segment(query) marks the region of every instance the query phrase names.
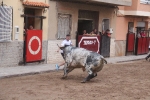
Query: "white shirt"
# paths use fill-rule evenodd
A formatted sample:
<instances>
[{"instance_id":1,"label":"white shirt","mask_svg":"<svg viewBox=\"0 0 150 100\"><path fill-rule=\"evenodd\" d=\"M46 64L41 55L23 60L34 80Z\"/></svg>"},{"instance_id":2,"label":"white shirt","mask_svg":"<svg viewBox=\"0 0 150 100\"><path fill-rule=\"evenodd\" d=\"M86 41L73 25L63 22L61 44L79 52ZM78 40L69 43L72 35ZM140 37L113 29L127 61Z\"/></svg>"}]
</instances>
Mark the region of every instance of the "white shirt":
<instances>
[{"instance_id":1,"label":"white shirt","mask_svg":"<svg viewBox=\"0 0 150 100\"><path fill-rule=\"evenodd\" d=\"M71 40L66 40L66 39L62 41L61 46L64 47L66 45L72 45L72 44ZM61 50L60 53L63 53L63 50Z\"/></svg>"}]
</instances>

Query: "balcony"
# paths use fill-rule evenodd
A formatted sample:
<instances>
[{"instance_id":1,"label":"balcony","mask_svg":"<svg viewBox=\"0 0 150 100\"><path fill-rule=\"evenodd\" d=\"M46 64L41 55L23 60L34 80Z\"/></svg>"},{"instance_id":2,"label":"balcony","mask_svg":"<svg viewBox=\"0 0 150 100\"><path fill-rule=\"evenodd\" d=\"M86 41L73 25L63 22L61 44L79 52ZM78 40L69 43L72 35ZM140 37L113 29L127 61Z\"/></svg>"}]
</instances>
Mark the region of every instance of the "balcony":
<instances>
[{"instance_id":1,"label":"balcony","mask_svg":"<svg viewBox=\"0 0 150 100\"><path fill-rule=\"evenodd\" d=\"M69 2L82 3L89 4L102 5L106 5L119 6L131 6L132 4L132 0L49 0L52 1L60 1Z\"/></svg>"}]
</instances>

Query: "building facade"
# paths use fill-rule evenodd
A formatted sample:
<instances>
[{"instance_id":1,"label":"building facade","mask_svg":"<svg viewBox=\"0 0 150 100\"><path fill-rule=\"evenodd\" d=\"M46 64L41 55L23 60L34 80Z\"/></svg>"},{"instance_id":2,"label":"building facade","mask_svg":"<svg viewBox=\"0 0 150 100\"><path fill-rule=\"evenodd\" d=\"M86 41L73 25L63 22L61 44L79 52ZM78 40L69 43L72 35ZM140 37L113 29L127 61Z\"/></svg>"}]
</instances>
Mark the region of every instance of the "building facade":
<instances>
[{"instance_id":1,"label":"building facade","mask_svg":"<svg viewBox=\"0 0 150 100\"><path fill-rule=\"evenodd\" d=\"M10 12L8 13L8 9L7 9L5 13L3 8L0 9L0 14L4 17L2 21L4 27L0 27L0 67L16 66L23 61L24 38L24 30L28 29L31 24L35 28L33 29L38 29L42 30L42 59L45 59L45 63L58 63L64 60L61 56L57 51L58 49L57 44L61 45L60 44L67 34L71 34L71 39L75 47L77 43L77 34L81 36L83 29L86 29L88 33L92 31L92 29L97 29L99 33L107 29L111 29L112 31L110 46L110 56L120 56L119 52L124 52L124 47L120 48L119 44L125 44L126 40L125 38L126 32L123 32L126 30L123 25L119 24L122 20L127 19L125 13L125 7L121 6L132 6L132 0L85 0L29 0L15 0L11 3L10 0L3 0L3 4L0 7L10 7ZM7 13L12 15L9 19L11 21L6 25L5 15ZM7 27L5 26L9 26L9 31L2 32ZM120 7L119 11L123 16L118 15L118 6ZM118 32L122 27L123 33ZM44 18L42 21L37 18ZM9 35L7 38L7 33L11 33ZM26 16L31 16L27 19ZM119 46L118 50L117 46ZM148 19L143 19L146 20ZM128 23L123 23L126 24Z\"/></svg>"},{"instance_id":2,"label":"building facade","mask_svg":"<svg viewBox=\"0 0 150 100\"><path fill-rule=\"evenodd\" d=\"M33 1L27 0L12 0L14 1L6 0L1 0L0 3L1 3L0 8L0 13L1 17L0 22L0 67L3 67L16 66L21 62L23 61L24 37L24 32L25 26L27 30L31 24L34 28L35 29L40 29L41 24L42 26L42 35L43 39L42 46L43 46L42 53L42 57L43 59L47 59L47 43L48 25L48 13L47 9L49 6L49 0L31 0ZM31 17L33 18L28 18L28 24L26 24L25 17L24 15L35 16L44 16L43 22L39 22L41 21L37 18ZM46 64L46 61L45 62Z\"/></svg>"},{"instance_id":3,"label":"building facade","mask_svg":"<svg viewBox=\"0 0 150 100\"><path fill-rule=\"evenodd\" d=\"M73 0L70 2L69 2L66 0L50 0L49 15L49 26L48 43L47 58L47 62L50 63L55 63L59 62L63 60L60 54L56 52L58 49L57 44L60 44L63 39L65 38L65 34L70 33L74 45L75 47L77 42L76 37L77 33L80 34L82 34L82 30L85 29L86 29L88 33L92 31L92 29L96 28L98 31L102 32L102 30L111 29L113 29L113 32L111 37L110 50L110 56L114 56L116 55L115 52L116 24L116 20L117 16L116 17L117 6L131 6L132 2L131 0L87 0L89 1L81 0Z\"/></svg>"},{"instance_id":4,"label":"building facade","mask_svg":"<svg viewBox=\"0 0 150 100\"><path fill-rule=\"evenodd\" d=\"M115 43L115 56L125 56L126 50L126 40L127 34L129 31L135 33L136 36L137 34L137 27L142 27L144 31L145 30L149 30L150 26L150 7L149 2L146 1L148 0L132 0L132 6L119 6L117 14L116 25Z\"/></svg>"}]
</instances>

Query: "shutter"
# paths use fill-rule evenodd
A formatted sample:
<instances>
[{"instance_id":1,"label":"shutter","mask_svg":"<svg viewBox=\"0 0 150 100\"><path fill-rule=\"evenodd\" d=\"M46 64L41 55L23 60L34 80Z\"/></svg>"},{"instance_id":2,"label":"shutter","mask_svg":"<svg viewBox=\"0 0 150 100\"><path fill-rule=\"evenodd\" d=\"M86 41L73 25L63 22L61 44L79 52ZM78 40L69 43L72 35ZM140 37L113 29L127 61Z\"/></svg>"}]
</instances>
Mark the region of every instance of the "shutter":
<instances>
[{"instance_id":1,"label":"shutter","mask_svg":"<svg viewBox=\"0 0 150 100\"><path fill-rule=\"evenodd\" d=\"M9 41L11 41L12 25L12 8L7 6L0 6L0 42Z\"/></svg>"},{"instance_id":2,"label":"shutter","mask_svg":"<svg viewBox=\"0 0 150 100\"><path fill-rule=\"evenodd\" d=\"M71 19L70 21L71 17L71 16L67 14L59 14L58 17L58 29L57 38L60 39L64 39L68 33L69 34L70 34L71 28L70 29L71 25Z\"/></svg>"}]
</instances>

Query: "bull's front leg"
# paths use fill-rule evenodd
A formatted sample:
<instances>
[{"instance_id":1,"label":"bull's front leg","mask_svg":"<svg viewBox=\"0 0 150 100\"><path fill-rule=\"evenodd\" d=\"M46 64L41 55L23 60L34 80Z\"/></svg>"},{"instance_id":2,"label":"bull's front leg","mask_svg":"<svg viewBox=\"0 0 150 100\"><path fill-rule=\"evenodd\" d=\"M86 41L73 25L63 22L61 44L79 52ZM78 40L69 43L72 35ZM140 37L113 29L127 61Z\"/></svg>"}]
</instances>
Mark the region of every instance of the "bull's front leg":
<instances>
[{"instance_id":1,"label":"bull's front leg","mask_svg":"<svg viewBox=\"0 0 150 100\"><path fill-rule=\"evenodd\" d=\"M62 78L63 78L63 79L67 77L67 73L68 67L67 69L68 65L67 63L64 64L64 68L63 71L64 69L64 74Z\"/></svg>"},{"instance_id":2,"label":"bull's front leg","mask_svg":"<svg viewBox=\"0 0 150 100\"><path fill-rule=\"evenodd\" d=\"M68 73L72 71L73 69L74 71L74 68L70 68L68 64L66 63L65 62L64 70L64 74L62 78L63 78L63 79L67 77Z\"/></svg>"}]
</instances>

